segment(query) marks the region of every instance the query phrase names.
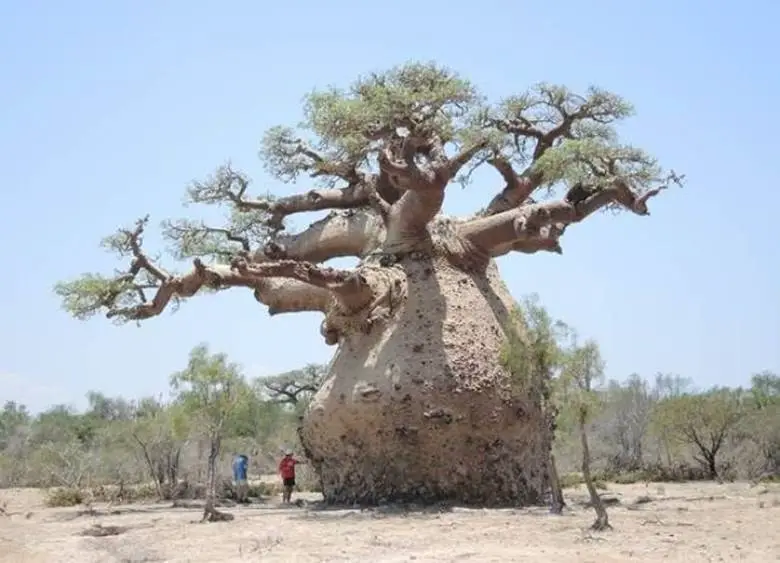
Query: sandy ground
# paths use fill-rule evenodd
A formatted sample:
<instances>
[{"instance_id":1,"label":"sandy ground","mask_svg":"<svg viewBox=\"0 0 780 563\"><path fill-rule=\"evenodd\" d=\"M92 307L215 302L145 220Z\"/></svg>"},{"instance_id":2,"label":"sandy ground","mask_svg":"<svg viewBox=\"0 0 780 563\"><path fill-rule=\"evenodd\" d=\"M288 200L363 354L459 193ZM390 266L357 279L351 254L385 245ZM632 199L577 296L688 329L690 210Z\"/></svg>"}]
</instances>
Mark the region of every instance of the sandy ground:
<instances>
[{"instance_id":1,"label":"sandy ground","mask_svg":"<svg viewBox=\"0 0 780 563\"><path fill-rule=\"evenodd\" d=\"M585 489L566 490L570 509L562 516L550 516L545 509L502 510L460 509L413 511L385 508L366 510L323 510L314 506L282 507L277 499L227 510L235 515L234 522L199 524L200 511L157 504L94 506L97 514L80 514L84 507L53 509L43 506L43 492L28 489L0 490L0 503L10 515L0 515L0 562L208 562L251 561L274 562L366 561L395 562L492 562L523 561L587 562L648 561L780 561L780 486L697 484L611 485L605 494L620 500L609 512L615 530L596 534L587 529L593 513L579 504L585 500ZM127 527L123 534L106 537L83 537L80 532L95 525ZM297 495L313 503L318 495ZM651 498L649 502L635 503L642 496Z\"/></svg>"}]
</instances>

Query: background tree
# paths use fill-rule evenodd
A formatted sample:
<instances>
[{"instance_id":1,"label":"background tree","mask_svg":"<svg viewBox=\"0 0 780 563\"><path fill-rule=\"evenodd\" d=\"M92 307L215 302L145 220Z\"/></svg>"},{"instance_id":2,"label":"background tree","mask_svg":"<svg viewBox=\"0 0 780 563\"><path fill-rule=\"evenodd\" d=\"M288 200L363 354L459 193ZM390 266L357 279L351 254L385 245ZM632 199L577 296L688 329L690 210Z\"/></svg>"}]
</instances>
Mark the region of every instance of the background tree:
<instances>
[{"instance_id":1,"label":"background tree","mask_svg":"<svg viewBox=\"0 0 780 563\"><path fill-rule=\"evenodd\" d=\"M671 467L681 443L664 432L653 422L656 418L655 411L659 401L679 397L691 391L692 387L692 380L677 374L657 373L653 381L652 392L656 402L651 415L651 422L650 426L651 434L655 439L657 450L657 457L659 465L665 463L667 467Z\"/></svg>"},{"instance_id":2,"label":"background tree","mask_svg":"<svg viewBox=\"0 0 780 563\"><path fill-rule=\"evenodd\" d=\"M206 345L200 345L192 350L187 367L171 376L171 387L180 403L190 412L194 426L201 430L209 442L206 503L204 511L204 520L214 521L226 519L225 515L215 510L216 494L217 461L220 453L226 423L246 391L246 385L237 365L229 362L224 354L210 354Z\"/></svg>"},{"instance_id":3,"label":"background tree","mask_svg":"<svg viewBox=\"0 0 780 563\"><path fill-rule=\"evenodd\" d=\"M23 462L29 454L27 444L32 417L26 407L14 401L6 401L0 413L0 487L11 486L21 480L28 471Z\"/></svg>"},{"instance_id":4,"label":"background tree","mask_svg":"<svg viewBox=\"0 0 780 563\"><path fill-rule=\"evenodd\" d=\"M492 259L510 253L562 252L561 237L573 225L602 210L625 210L640 216L648 215L648 200L680 178L665 171L644 151L620 142L613 124L633 113L630 104L614 94L594 87L579 95L562 86L541 83L491 105L468 80L436 64L412 63L364 76L347 87L314 91L306 96L301 130L275 126L263 138L262 154L268 173L285 182L307 181L300 195L251 198L248 177L226 163L205 181L193 183L187 193L191 202L230 207L228 224L213 228L196 219L164 222L163 231L173 248L174 259L192 260L192 269L181 274L167 270L142 247L148 217L104 240L103 245L130 262L116 277L91 273L55 287L67 311L80 319L102 312L115 321L142 321L201 291L245 287L273 314L315 310L325 315L320 329L326 343L339 346L326 383L313 398L301 428L302 441L321 477L328 502L375 502L380 499L449 499L495 505L537 502L545 485L544 474L552 435L536 395L507 401L509 373L500 367L499 353L514 304ZM440 214L449 185L468 182L480 166L493 170L501 185L479 213L460 219ZM285 221L294 214L331 211L298 233L289 232ZM323 263L345 255L359 259L353 270L332 269ZM517 417L518 404L525 404L529 416ZM491 465L480 462L485 455L496 459Z\"/></svg>"},{"instance_id":5,"label":"background tree","mask_svg":"<svg viewBox=\"0 0 780 563\"><path fill-rule=\"evenodd\" d=\"M321 385L327 372L327 366L316 364L308 364L302 368L273 376L262 378L262 384L266 393L276 402L297 406L308 402Z\"/></svg>"},{"instance_id":6,"label":"background tree","mask_svg":"<svg viewBox=\"0 0 780 563\"><path fill-rule=\"evenodd\" d=\"M69 487L52 491L51 501L73 503L87 498L125 502L158 496L189 497L205 494L209 443L187 403L149 398L138 400L104 396L106 401L91 400L83 412L60 405L34 414L15 402L0 411L3 445L0 449L0 487ZM666 431L657 425L658 406L685 395L707 396L710 391L698 392L680 375L648 379L642 386L632 377L592 391L600 410L590 420L588 436L593 481L657 482L712 478L709 471L691 458L691 452L701 458L697 445L674 438L668 457L655 455L657 433ZM568 344L564 325L553 321L536 299L524 299L516 315L514 329L525 327L527 331L509 330L501 361L511 375L513 396L523 398L531 386L548 385L549 399L542 404L545 414L555 431L555 456L551 455L549 487L553 485L552 468L559 468L564 487L581 484L582 451L576 405L561 393L560 380ZM717 455L718 474L756 482L775 479L780 472L780 406L776 375L768 371L753 378L750 388L730 390L740 399L743 415L725 437ZM270 400L260 379L256 379L234 407L223 428L222 453L217 462L217 475L228 477L232 451L250 452L253 474L275 474L280 448L294 444L299 418L293 407ZM640 402L625 400L624 392L647 387L653 402L653 422L642 446L647 458L639 469L620 469L612 462L626 452L625 444L615 438L614 430L645 411ZM97 403L131 405L133 417L96 415L114 410L96 408ZM525 415L522 409L534 407L515 402L519 415L536 417L532 411ZM317 486L316 478L308 481L304 471L299 485ZM553 510L562 507L562 495L553 498ZM700 405L692 400L686 406L695 414ZM629 414L633 405L639 405L640 414Z\"/></svg>"},{"instance_id":7,"label":"background tree","mask_svg":"<svg viewBox=\"0 0 780 563\"><path fill-rule=\"evenodd\" d=\"M6 448L16 435L19 429L27 425L30 420L30 415L25 405L21 405L13 401L7 401L0 412L0 448Z\"/></svg>"},{"instance_id":8,"label":"background tree","mask_svg":"<svg viewBox=\"0 0 780 563\"><path fill-rule=\"evenodd\" d=\"M582 475L590 497L590 501L596 513L596 519L591 527L596 530L603 530L611 527L605 505L597 491L591 471L591 459L588 435L588 424L594 415L599 405L598 397L594 392L593 386L603 379L604 365L597 342L589 340L580 345L577 342L576 335L572 333L570 346L566 350L566 355L559 383L563 400L572 407L575 412L582 451Z\"/></svg>"},{"instance_id":9,"label":"background tree","mask_svg":"<svg viewBox=\"0 0 780 563\"><path fill-rule=\"evenodd\" d=\"M744 415L735 433L735 441L740 445L750 444L754 447L739 452L741 460L749 459L755 462L747 469L747 477L754 480L777 475L780 471L780 377L768 370L752 376L750 389L745 398L744 405Z\"/></svg>"},{"instance_id":10,"label":"background tree","mask_svg":"<svg viewBox=\"0 0 780 563\"><path fill-rule=\"evenodd\" d=\"M608 406L602 417L602 431L607 439L618 447L610 459L610 469L617 472L638 470L644 466L644 444L656 399L649 384L637 374L631 374L624 384L611 380L606 392L605 402Z\"/></svg>"},{"instance_id":11,"label":"background tree","mask_svg":"<svg viewBox=\"0 0 780 563\"><path fill-rule=\"evenodd\" d=\"M40 470L39 479L56 485L70 487L79 487L89 482L95 457L93 447L96 440L99 423L96 419L77 412L68 405L55 405L39 414L29 432L28 443L31 449L31 463Z\"/></svg>"},{"instance_id":12,"label":"background tree","mask_svg":"<svg viewBox=\"0 0 780 563\"><path fill-rule=\"evenodd\" d=\"M770 371L764 371L751 376L751 387L750 391L756 409L763 410L780 403L780 376Z\"/></svg>"},{"instance_id":13,"label":"background tree","mask_svg":"<svg viewBox=\"0 0 780 563\"><path fill-rule=\"evenodd\" d=\"M683 444L694 447L697 452L693 457L709 474L712 479L719 479L718 470L718 455L730 434L734 430L744 414L742 391L722 388L712 390L704 394L696 395L685 395L667 398L659 404L654 417L658 431Z\"/></svg>"}]
</instances>

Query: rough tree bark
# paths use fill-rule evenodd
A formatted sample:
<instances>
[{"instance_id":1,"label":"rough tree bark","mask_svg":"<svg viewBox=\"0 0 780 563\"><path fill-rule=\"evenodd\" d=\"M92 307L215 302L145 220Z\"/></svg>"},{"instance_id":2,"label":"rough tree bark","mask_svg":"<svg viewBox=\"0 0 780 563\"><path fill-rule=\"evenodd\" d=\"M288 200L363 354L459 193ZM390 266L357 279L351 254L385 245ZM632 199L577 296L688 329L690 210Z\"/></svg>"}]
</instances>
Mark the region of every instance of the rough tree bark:
<instances>
[{"instance_id":1,"label":"rough tree bark","mask_svg":"<svg viewBox=\"0 0 780 563\"><path fill-rule=\"evenodd\" d=\"M615 143L609 124L631 112L629 106L615 95L595 89L580 97L559 86L542 85L489 109L469 82L435 65L411 64L360 80L347 91L314 92L307 101L309 142L283 127L268 132L263 152L269 172L286 181L304 174L327 183L300 195L255 200L246 196L249 180L226 164L208 181L194 184L188 193L194 202L231 204L235 212L230 226L216 229L189 220L165 224L165 234L177 245L177 258L194 258L192 270L177 276L162 269L141 248L146 220L106 241L108 246L131 258L130 269L113 279L93 275L57 286L67 308L80 319L102 309L113 319L138 321L159 315L173 300L190 297L204 289L249 288L271 314L316 310L324 314L321 331L326 343L338 346L327 377L311 402L299 432L305 450L321 479L325 500L332 503L375 503L392 500L451 501L492 505L539 503L549 483L548 466L552 435L538 396L516 396L498 359L514 304L493 259L511 253L561 252L560 239L567 227L604 208L621 208L647 216L647 200L665 187L667 179L647 154ZM441 215L447 187L483 164L496 170L506 184L485 209L472 217L455 219ZM299 233L286 232L283 220L293 214L325 210L330 212ZM328 259L355 256L360 264L353 270L336 270L323 265ZM547 200L530 199L538 193Z\"/></svg>"}]
</instances>

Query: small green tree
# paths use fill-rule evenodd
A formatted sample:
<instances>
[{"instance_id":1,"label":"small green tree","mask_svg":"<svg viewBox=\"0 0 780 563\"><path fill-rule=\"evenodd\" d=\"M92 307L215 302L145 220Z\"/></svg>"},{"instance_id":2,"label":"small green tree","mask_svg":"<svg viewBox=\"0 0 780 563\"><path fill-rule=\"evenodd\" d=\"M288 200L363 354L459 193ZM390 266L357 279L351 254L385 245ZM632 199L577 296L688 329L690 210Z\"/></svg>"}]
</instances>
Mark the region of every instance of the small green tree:
<instances>
[{"instance_id":1,"label":"small green tree","mask_svg":"<svg viewBox=\"0 0 780 563\"><path fill-rule=\"evenodd\" d=\"M597 344L591 340L579 346L576 333L567 325L559 320L554 320L540 303L536 294L524 299L521 306L515 310L515 321L523 324L522 334L512 327L506 332L510 335L501 353L501 363L511 372L513 385L518 393L526 393L531 387L545 398L543 405L554 429L557 429L556 418L566 420L566 415L573 413L575 422L578 428L582 450L582 473L597 516L593 529L602 530L610 527L605 506L595 488L590 469L590 452L587 434L587 424L595 413L598 397L592 388L593 384L602 379L604 367ZM557 475L554 456L551 452L549 464L552 495L551 512L560 513L564 505L564 501Z\"/></svg>"},{"instance_id":2,"label":"small green tree","mask_svg":"<svg viewBox=\"0 0 780 563\"><path fill-rule=\"evenodd\" d=\"M752 405L746 418L745 427L751 440L758 446L763 458L760 463L757 473L759 478L766 475L776 475L780 473L780 376L768 371L764 371L753 376L751 380Z\"/></svg>"},{"instance_id":3,"label":"small green tree","mask_svg":"<svg viewBox=\"0 0 780 563\"><path fill-rule=\"evenodd\" d=\"M187 367L171 376L171 387L178 400L187 410L192 418L193 426L201 430L209 441L209 450L207 472L207 493L203 519L209 521L232 519L231 517L215 510L217 463L220 453L224 430L232 413L248 389L237 365L228 361L225 354L210 354L207 346L203 344L196 347L191 351Z\"/></svg>"},{"instance_id":4,"label":"small green tree","mask_svg":"<svg viewBox=\"0 0 780 563\"><path fill-rule=\"evenodd\" d=\"M563 367L558 381L562 400L572 407L575 412L582 450L582 472L592 505L596 513L596 519L591 527L595 530L611 529L605 505L597 491L592 477L590 453L587 431L588 424L596 412L599 402L599 397L593 390L594 385L603 379L605 365L596 342L589 340L579 345L576 334L572 331L569 337L570 341L564 352Z\"/></svg>"},{"instance_id":5,"label":"small green tree","mask_svg":"<svg viewBox=\"0 0 780 563\"><path fill-rule=\"evenodd\" d=\"M702 394L687 394L663 400L658 406L654 414L654 425L656 432L664 435L682 445L693 447L697 453L693 456L697 463L707 470L712 479L719 480L718 467L718 456L730 433L734 430L744 415L743 394L740 390L717 388Z\"/></svg>"},{"instance_id":6,"label":"small green tree","mask_svg":"<svg viewBox=\"0 0 780 563\"><path fill-rule=\"evenodd\" d=\"M513 313L512 326L507 330L508 338L501 351L501 364L511 372L513 389L517 395L533 392L543 396L543 408L554 433L558 409L552 396L552 385L561 367L563 358L559 344L559 340L568 329L564 323L554 320L540 303L537 295L533 294L523 299ZM551 450L548 468L551 492L551 513L560 514L565 504L559 479L554 455ZM525 329L521 332L514 330L518 324Z\"/></svg>"}]
</instances>

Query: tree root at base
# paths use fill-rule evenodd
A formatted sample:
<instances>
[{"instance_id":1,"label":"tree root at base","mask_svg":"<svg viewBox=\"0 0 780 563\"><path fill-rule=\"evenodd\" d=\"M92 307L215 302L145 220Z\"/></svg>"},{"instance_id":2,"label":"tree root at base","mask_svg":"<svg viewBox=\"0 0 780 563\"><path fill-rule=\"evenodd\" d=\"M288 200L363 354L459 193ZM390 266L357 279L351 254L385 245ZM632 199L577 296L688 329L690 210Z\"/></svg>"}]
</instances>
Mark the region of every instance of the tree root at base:
<instances>
[{"instance_id":1,"label":"tree root at base","mask_svg":"<svg viewBox=\"0 0 780 563\"><path fill-rule=\"evenodd\" d=\"M609 524L608 520L597 518L591 526L591 529L595 531L603 531L612 530L612 526Z\"/></svg>"}]
</instances>

